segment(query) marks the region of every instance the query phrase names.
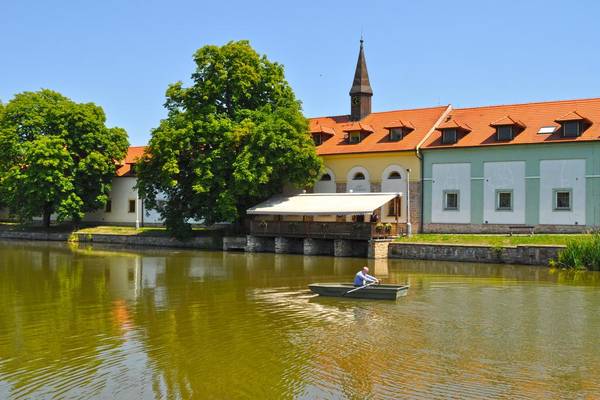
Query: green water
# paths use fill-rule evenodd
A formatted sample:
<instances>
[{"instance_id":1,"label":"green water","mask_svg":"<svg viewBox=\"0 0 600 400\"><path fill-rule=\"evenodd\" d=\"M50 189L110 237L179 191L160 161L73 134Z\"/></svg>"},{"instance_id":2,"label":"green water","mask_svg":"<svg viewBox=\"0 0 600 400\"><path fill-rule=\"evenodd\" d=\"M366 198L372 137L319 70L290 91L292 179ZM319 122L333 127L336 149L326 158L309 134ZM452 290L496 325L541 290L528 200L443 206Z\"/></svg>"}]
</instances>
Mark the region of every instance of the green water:
<instances>
[{"instance_id":1,"label":"green water","mask_svg":"<svg viewBox=\"0 0 600 400\"><path fill-rule=\"evenodd\" d=\"M506 266L393 260L368 264L387 283L411 283L409 294L396 302L316 298L306 289L309 282L348 281L365 260L287 255L70 247L66 245L0 241L0 399L157 399L264 399L413 398L508 399L531 398L600 398L600 274L555 272L542 267Z\"/></svg>"}]
</instances>

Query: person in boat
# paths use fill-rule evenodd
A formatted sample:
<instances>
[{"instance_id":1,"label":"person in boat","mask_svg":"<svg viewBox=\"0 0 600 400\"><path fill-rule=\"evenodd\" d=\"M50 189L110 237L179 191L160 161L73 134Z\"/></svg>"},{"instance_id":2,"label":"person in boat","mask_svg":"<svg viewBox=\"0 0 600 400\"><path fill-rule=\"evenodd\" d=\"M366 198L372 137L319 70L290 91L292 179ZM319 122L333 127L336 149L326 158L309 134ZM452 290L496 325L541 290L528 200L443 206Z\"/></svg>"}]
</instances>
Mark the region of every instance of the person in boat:
<instances>
[{"instance_id":1,"label":"person in boat","mask_svg":"<svg viewBox=\"0 0 600 400\"><path fill-rule=\"evenodd\" d=\"M375 283L379 283L379 280L373 276L372 276L368 274L369 270L368 266L364 266L361 271L357 272L355 276L354 282L354 286L358 287L368 285L366 284Z\"/></svg>"}]
</instances>

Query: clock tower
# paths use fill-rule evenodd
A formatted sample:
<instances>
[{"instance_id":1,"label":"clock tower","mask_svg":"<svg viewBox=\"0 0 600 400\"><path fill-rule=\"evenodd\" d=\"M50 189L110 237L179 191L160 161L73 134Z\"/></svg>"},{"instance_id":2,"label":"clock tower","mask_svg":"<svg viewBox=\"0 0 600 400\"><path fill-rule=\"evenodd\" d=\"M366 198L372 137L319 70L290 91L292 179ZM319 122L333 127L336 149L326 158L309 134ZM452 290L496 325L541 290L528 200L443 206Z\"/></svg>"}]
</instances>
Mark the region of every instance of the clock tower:
<instances>
[{"instance_id":1,"label":"clock tower","mask_svg":"<svg viewBox=\"0 0 600 400\"><path fill-rule=\"evenodd\" d=\"M364 54L363 43L363 39L361 38L358 58L353 83L350 91L351 105L351 119L355 121L360 120L371 113L371 100L373 93L370 83Z\"/></svg>"}]
</instances>

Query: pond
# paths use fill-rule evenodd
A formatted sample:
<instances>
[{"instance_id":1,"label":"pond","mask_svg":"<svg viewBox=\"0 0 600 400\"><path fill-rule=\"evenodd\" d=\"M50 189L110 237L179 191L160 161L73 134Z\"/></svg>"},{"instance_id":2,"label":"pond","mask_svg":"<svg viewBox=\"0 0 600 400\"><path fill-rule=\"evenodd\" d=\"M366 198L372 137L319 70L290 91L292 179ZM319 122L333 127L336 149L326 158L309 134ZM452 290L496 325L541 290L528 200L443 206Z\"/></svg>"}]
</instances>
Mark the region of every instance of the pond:
<instances>
[{"instance_id":1,"label":"pond","mask_svg":"<svg viewBox=\"0 0 600 400\"><path fill-rule=\"evenodd\" d=\"M462 398L600 398L600 273L554 271L541 267L398 260L368 262L373 272L387 283L410 283L409 293L395 302L314 297L307 289L307 283L348 281L367 260L287 255L230 253L178 250L133 249L8 241L0 243L0 398L23 399L109 399L215 399Z\"/></svg>"}]
</instances>

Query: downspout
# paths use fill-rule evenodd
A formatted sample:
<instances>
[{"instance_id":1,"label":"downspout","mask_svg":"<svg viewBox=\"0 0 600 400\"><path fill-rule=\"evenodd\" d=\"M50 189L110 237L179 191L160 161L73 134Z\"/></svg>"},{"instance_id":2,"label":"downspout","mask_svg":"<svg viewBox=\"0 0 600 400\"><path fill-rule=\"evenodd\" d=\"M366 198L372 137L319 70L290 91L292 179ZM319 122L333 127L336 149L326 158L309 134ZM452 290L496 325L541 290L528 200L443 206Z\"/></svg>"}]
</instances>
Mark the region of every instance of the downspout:
<instances>
[{"instance_id":1,"label":"downspout","mask_svg":"<svg viewBox=\"0 0 600 400\"><path fill-rule=\"evenodd\" d=\"M446 109L423 138L417 145L415 151L416 157L420 160L421 176L421 202L419 232L423 233L424 223L424 181L425 183L424 174L424 158L421 153L420 148L429 138L435 131L440 124L445 120L452 110L452 105L449 103ZM410 182L407 183L410 185Z\"/></svg>"}]
</instances>

